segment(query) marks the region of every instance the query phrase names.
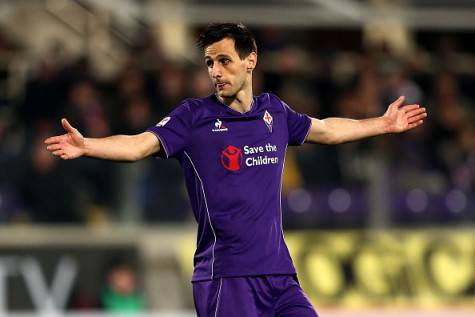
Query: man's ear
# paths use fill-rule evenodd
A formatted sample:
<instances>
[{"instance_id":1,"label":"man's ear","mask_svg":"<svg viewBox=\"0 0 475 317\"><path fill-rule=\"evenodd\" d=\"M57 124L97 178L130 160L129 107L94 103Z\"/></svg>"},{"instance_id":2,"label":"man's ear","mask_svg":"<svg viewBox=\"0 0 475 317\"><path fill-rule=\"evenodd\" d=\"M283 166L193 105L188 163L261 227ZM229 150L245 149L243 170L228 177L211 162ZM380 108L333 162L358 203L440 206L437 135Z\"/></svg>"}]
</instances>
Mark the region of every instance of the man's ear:
<instances>
[{"instance_id":1,"label":"man's ear","mask_svg":"<svg viewBox=\"0 0 475 317\"><path fill-rule=\"evenodd\" d=\"M257 60L257 54L255 52L251 52L247 58L247 70L250 71L254 70L255 66L256 68Z\"/></svg>"}]
</instances>

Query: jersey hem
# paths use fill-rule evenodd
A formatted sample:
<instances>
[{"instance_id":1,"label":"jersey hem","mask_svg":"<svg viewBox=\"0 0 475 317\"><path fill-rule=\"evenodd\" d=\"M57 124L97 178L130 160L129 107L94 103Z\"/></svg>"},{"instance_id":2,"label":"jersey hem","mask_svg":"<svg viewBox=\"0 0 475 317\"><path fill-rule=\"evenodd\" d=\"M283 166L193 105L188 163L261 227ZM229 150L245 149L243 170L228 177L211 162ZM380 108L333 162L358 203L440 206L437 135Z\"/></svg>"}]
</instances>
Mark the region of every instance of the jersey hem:
<instances>
[{"instance_id":1,"label":"jersey hem","mask_svg":"<svg viewBox=\"0 0 475 317\"><path fill-rule=\"evenodd\" d=\"M194 282L207 281L216 280L222 278L244 277L251 277L267 275L295 275L298 273L294 270L290 270L292 271L284 271L266 272L244 273L238 273L228 272L230 273L216 274L216 272L212 278L209 277L211 276L193 277L190 282Z\"/></svg>"}]
</instances>

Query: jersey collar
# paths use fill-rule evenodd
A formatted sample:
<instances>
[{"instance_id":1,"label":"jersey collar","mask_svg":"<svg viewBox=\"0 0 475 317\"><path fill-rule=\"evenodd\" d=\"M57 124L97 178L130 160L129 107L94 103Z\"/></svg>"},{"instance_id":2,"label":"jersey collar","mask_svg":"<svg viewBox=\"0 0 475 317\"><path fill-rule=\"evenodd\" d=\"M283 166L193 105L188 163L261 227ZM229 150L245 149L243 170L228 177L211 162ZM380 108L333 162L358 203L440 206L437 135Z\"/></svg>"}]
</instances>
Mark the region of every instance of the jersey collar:
<instances>
[{"instance_id":1,"label":"jersey collar","mask_svg":"<svg viewBox=\"0 0 475 317\"><path fill-rule=\"evenodd\" d=\"M227 110L226 111L236 116L246 116L252 114L256 107L256 97L254 96L253 95L251 107L249 111L245 112L242 113L231 108L227 105L221 102L219 98L215 95L217 94L213 94L209 96L211 97L210 98L221 107L223 107Z\"/></svg>"}]
</instances>

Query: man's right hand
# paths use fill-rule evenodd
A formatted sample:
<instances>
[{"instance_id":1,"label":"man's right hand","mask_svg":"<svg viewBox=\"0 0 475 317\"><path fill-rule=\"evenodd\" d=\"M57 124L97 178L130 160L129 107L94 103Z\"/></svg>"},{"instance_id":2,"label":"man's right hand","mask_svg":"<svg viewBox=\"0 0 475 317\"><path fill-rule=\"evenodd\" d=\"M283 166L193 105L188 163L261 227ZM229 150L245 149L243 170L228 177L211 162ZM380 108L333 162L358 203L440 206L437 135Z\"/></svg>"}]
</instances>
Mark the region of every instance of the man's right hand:
<instances>
[{"instance_id":1,"label":"man's right hand","mask_svg":"<svg viewBox=\"0 0 475 317\"><path fill-rule=\"evenodd\" d=\"M85 139L78 130L72 127L67 120L63 118L61 121L63 127L67 133L62 135L51 137L44 141L47 145L47 150L53 153L53 155L58 156L65 160L74 159L84 155L86 151Z\"/></svg>"}]
</instances>

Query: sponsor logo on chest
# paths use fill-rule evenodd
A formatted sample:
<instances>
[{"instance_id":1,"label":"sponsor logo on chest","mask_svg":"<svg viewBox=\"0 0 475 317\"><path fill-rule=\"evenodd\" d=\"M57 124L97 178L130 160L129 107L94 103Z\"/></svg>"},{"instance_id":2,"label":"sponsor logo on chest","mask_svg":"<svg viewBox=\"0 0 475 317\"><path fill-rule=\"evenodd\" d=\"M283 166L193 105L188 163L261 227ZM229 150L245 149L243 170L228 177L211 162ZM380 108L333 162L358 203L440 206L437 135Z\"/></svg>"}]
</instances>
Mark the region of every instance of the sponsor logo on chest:
<instances>
[{"instance_id":1,"label":"sponsor logo on chest","mask_svg":"<svg viewBox=\"0 0 475 317\"><path fill-rule=\"evenodd\" d=\"M267 144L263 146L253 146L245 145L242 149L231 145L227 146L221 153L220 162L224 169L231 171L236 171L240 170L243 164L248 167L277 164L279 163L278 150L278 146L267 142Z\"/></svg>"},{"instance_id":2,"label":"sponsor logo on chest","mask_svg":"<svg viewBox=\"0 0 475 317\"><path fill-rule=\"evenodd\" d=\"M228 130L228 129L220 119L218 118L214 124L214 129L213 127L212 132L227 132Z\"/></svg>"}]
</instances>

